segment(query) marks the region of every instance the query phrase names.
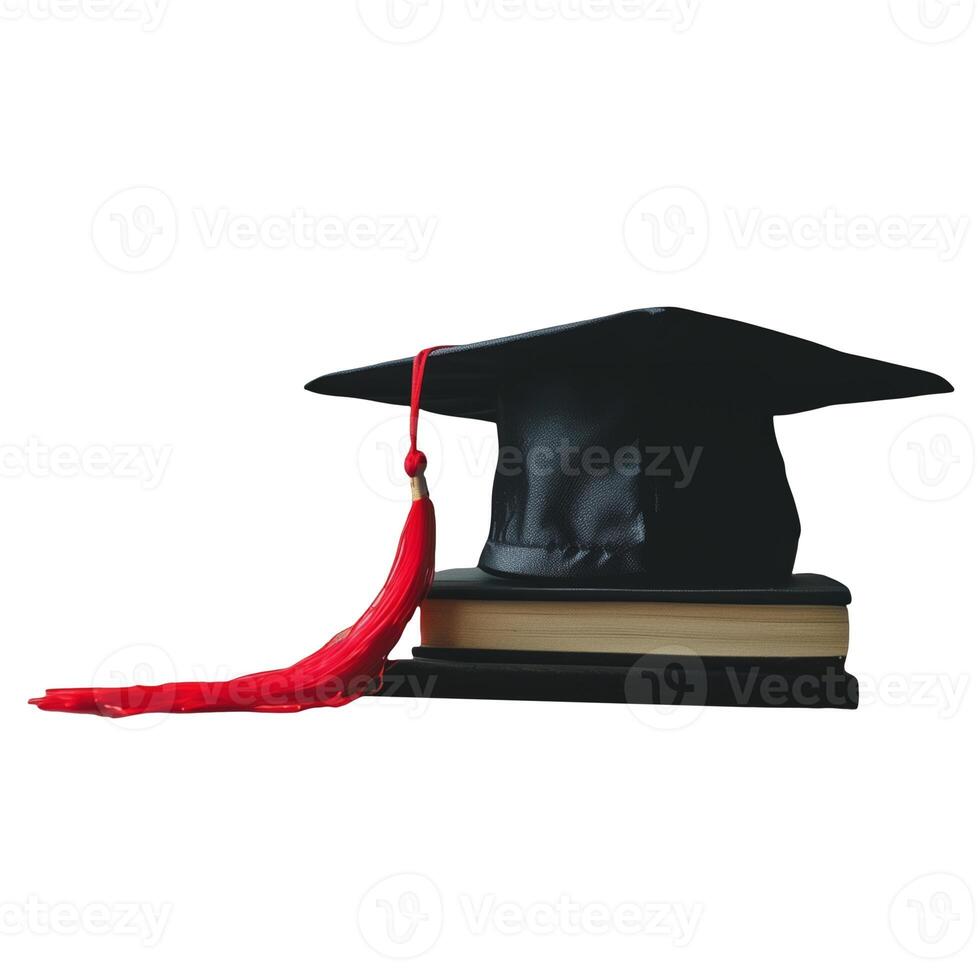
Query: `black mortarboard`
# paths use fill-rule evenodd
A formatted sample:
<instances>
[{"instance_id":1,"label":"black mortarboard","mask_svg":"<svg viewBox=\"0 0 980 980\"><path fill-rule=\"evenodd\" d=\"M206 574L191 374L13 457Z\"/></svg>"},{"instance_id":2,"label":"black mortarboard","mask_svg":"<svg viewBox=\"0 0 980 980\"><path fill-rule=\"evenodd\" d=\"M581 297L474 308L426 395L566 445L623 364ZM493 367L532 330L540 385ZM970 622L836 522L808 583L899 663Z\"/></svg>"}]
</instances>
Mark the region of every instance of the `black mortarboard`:
<instances>
[{"instance_id":1,"label":"black mortarboard","mask_svg":"<svg viewBox=\"0 0 980 980\"><path fill-rule=\"evenodd\" d=\"M773 428L773 417L831 405L952 391L950 383L935 374L847 353L753 325L681 309L650 308L437 351L430 357L421 404L427 411L496 422L500 449L493 490L490 534L479 563L484 570L498 574L574 580L641 575L666 584L762 584L783 581L792 573L800 525ZM412 358L324 375L305 386L313 392L405 405L409 399Z\"/></svg>"}]
</instances>

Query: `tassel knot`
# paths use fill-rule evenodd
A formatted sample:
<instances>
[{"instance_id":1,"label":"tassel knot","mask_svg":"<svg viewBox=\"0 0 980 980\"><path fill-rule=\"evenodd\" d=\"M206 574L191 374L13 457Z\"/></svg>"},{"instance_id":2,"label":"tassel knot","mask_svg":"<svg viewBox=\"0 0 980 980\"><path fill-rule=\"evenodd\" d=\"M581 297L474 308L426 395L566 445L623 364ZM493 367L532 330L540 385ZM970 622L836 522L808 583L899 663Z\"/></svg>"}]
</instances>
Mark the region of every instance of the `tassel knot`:
<instances>
[{"instance_id":1,"label":"tassel knot","mask_svg":"<svg viewBox=\"0 0 980 980\"><path fill-rule=\"evenodd\" d=\"M422 475L427 465L427 459L424 453L417 449L410 449L405 459L404 466L405 472L411 479Z\"/></svg>"}]
</instances>

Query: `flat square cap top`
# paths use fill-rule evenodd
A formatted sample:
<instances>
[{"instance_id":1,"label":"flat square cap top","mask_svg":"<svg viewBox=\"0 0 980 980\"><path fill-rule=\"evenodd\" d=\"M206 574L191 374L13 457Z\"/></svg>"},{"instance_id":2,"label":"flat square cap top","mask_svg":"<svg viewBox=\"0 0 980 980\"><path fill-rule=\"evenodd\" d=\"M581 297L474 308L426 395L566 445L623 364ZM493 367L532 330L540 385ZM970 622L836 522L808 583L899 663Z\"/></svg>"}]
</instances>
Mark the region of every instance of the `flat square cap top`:
<instances>
[{"instance_id":1,"label":"flat square cap top","mask_svg":"<svg viewBox=\"0 0 980 980\"><path fill-rule=\"evenodd\" d=\"M647 372L665 373L697 390L701 381L715 386L720 375L726 378L731 391L744 391L745 400L774 415L790 414L830 405L897 398L952 391L951 384L937 374L840 351L782 333L733 320L677 308L649 308L436 351L428 360L421 407L434 413L496 421L499 390L524 375L539 378L595 372L606 376L629 375L633 384ZM305 388L316 393L360 398L397 405L409 404L412 361L411 357L324 375L308 383Z\"/></svg>"}]
</instances>

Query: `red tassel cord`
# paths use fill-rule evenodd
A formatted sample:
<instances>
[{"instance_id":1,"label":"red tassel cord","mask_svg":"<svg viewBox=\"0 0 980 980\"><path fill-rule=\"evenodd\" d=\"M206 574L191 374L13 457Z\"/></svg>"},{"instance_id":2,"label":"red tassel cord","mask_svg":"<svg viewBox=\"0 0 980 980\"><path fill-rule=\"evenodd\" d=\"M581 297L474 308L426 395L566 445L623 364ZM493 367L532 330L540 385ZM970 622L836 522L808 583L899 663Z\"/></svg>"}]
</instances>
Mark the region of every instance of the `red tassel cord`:
<instances>
[{"instance_id":1,"label":"red tassel cord","mask_svg":"<svg viewBox=\"0 0 980 980\"><path fill-rule=\"evenodd\" d=\"M316 652L285 669L259 672L223 682L186 682L119 688L67 688L47 690L46 695L29 701L43 710L97 714L120 717L149 712L259 711L264 712L293 712L315 707L343 705L379 687L389 655L430 587L434 572L435 516L424 478L426 459L417 446L419 404L426 361L433 347L418 353L413 364L410 416L410 447L404 466L412 487L412 503L387 580L372 604L352 626L336 635Z\"/></svg>"}]
</instances>

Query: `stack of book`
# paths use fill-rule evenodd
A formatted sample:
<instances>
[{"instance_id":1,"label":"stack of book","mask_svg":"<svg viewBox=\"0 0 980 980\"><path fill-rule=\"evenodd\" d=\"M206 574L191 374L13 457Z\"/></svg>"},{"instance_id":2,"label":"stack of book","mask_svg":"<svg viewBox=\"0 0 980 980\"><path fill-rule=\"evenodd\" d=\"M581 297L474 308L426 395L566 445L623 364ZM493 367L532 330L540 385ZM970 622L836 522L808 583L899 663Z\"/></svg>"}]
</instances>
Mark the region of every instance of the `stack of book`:
<instances>
[{"instance_id":1,"label":"stack of book","mask_svg":"<svg viewBox=\"0 0 980 980\"><path fill-rule=\"evenodd\" d=\"M380 695L392 696L786 707L857 707L857 683L844 667L848 643L848 588L835 580L815 574L795 574L784 584L759 588L665 588L635 584L563 584L490 575L478 569L454 569L438 573L421 610L421 644L410 659L390 663Z\"/></svg>"}]
</instances>

